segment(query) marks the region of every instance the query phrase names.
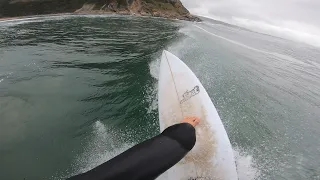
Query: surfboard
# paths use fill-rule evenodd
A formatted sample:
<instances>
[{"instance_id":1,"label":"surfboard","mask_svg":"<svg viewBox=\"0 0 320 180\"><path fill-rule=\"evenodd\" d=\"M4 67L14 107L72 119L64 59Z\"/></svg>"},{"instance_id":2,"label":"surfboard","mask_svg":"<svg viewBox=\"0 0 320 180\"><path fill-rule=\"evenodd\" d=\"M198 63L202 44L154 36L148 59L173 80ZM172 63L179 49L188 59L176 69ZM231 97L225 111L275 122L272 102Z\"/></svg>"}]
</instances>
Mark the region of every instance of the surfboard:
<instances>
[{"instance_id":1,"label":"surfboard","mask_svg":"<svg viewBox=\"0 0 320 180\"><path fill-rule=\"evenodd\" d=\"M198 116L201 120L200 124L196 127L196 136L197 140L193 149L176 165L167 171L167 175L168 179L181 180L199 179L218 180L238 180L235 161L232 147L225 129L216 109L204 87L196 76L185 63L181 61L178 57L167 51L163 51L161 59L158 90L159 119L161 131L170 126L179 123L186 116Z\"/></svg>"}]
</instances>

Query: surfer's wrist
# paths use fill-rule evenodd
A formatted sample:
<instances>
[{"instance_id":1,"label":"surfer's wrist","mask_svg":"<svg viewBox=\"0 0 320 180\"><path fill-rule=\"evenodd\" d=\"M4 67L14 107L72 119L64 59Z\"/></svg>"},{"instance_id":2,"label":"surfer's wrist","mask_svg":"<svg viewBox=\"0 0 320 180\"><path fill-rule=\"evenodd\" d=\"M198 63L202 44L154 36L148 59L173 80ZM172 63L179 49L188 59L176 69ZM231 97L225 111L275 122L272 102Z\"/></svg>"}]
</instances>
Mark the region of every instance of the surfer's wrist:
<instances>
[{"instance_id":1,"label":"surfer's wrist","mask_svg":"<svg viewBox=\"0 0 320 180\"><path fill-rule=\"evenodd\" d=\"M189 151L192 149L195 144L196 140L195 129L190 123L179 123L181 124L176 124L172 126L169 127L162 132L162 135L166 136L174 140L175 140L184 147L184 149L188 150Z\"/></svg>"}]
</instances>

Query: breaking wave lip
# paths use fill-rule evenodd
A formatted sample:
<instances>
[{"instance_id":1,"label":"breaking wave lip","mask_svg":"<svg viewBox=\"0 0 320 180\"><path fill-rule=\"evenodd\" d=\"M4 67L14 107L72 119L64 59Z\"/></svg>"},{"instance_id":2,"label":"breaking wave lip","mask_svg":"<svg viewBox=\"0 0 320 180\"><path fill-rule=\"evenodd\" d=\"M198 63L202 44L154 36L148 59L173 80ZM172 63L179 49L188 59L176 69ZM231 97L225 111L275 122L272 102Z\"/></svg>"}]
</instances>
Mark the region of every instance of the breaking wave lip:
<instances>
[{"instance_id":1,"label":"breaking wave lip","mask_svg":"<svg viewBox=\"0 0 320 180\"><path fill-rule=\"evenodd\" d=\"M158 82L159 76L160 64L161 60L158 58L155 60L154 60L149 63L149 68L150 74L155 81L151 84L153 85L147 85L145 88L145 99L148 103L149 105L147 109L147 113L149 113L149 114L157 110L158 108L158 95L157 97L158 91Z\"/></svg>"},{"instance_id":2,"label":"breaking wave lip","mask_svg":"<svg viewBox=\"0 0 320 180\"><path fill-rule=\"evenodd\" d=\"M229 42L231 43L239 46L256 52L261 53L268 55L274 56L280 59L282 59L299 64L305 64L303 65L307 64L303 62L288 55L280 54L281 53L271 52L255 48L244 44L230 39L224 37L213 33L197 25L193 25L196 27L211 35Z\"/></svg>"},{"instance_id":3,"label":"breaking wave lip","mask_svg":"<svg viewBox=\"0 0 320 180\"><path fill-rule=\"evenodd\" d=\"M61 20L65 19L83 17L89 18L93 18L114 17L124 17L124 15L114 14L63 14L59 15L41 15L33 17L25 17L10 19L4 20L0 20L0 27L6 27L15 26L20 24L24 24L36 22L41 22L53 20ZM134 16L126 16L126 18L130 18ZM149 17L152 18L158 18L156 17Z\"/></svg>"},{"instance_id":4,"label":"breaking wave lip","mask_svg":"<svg viewBox=\"0 0 320 180\"><path fill-rule=\"evenodd\" d=\"M221 21L222 23L226 23L230 25L234 25L256 32L273 36L290 40L297 42L301 42L315 47L320 47L320 28L316 27L312 25L299 22L291 21L276 22L273 24L267 22L247 19L245 18L233 17L229 19L213 16L214 17L209 16L205 16L201 15L201 17L217 21ZM305 29L301 29L301 27L306 27Z\"/></svg>"},{"instance_id":5,"label":"breaking wave lip","mask_svg":"<svg viewBox=\"0 0 320 180\"><path fill-rule=\"evenodd\" d=\"M5 20L1 20L0 22L0 26L13 26L21 24L24 24L36 22L41 22L53 20L61 20L70 18L81 17L93 18L102 17L109 17L118 16L120 15L104 14L99 15L89 14L74 15L70 14L66 14L62 15L47 15L32 17L27 17L17 18Z\"/></svg>"},{"instance_id":6,"label":"breaking wave lip","mask_svg":"<svg viewBox=\"0 0 320 180\"><path fill-rule=\"evenodd\" d=\"M61 20L66 19L71 17L73 16L67 15L61 15L59 16L50 16L32 17L24 18L12 19L0 21L0 27L6 27L15 26L17 25L30 23L37 22L42 22L52 20Z\"/></svg>"},{"instance_id":7,"label":"breaking wave lip","mask_svg":"<svg viewBox=\"0 0 320 180\"><path fill-rule=\"evenodd\" d=\"M295 41L302 42L313 46L320 47L320 31L319 34L315 34L311 32L305 31L296 30L291 28L274 25L265 22L259 21L255 21L247 19L239 18L233 18L233 21L238 25L244 26L247 28L260 32L288 39ZM301 26L307 26L302 24L301 24ZM300 23L296 24L298 26L299 24ZM312 31L311 28L309 31ZM286 23L288 22L283 22Z\"/></svg>"}]
</instances>

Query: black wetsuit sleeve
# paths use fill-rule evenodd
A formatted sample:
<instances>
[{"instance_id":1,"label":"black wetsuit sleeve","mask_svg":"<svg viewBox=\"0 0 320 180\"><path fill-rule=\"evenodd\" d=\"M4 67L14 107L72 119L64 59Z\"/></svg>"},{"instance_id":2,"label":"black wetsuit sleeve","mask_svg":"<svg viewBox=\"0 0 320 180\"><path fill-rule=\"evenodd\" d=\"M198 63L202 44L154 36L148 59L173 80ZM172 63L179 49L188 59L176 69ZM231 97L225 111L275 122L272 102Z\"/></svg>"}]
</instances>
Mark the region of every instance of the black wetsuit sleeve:
<instances>
[{"instance_id":1,"label":"black wetsuit sleeve","mask_svg":"<svg viewBox=\"0 0 320 180\"><path fill-rule=\"evenodd\" d=\"M159 135L153 138L143 142L133 147L112 159L105 163L87 172L70 178L69 180L134 180L147 180L156 178L181 160L193 147L196 141L195 132L195 128L191 125L187 123L183 123L169 127Z\"/></svg>"}]
</instances>

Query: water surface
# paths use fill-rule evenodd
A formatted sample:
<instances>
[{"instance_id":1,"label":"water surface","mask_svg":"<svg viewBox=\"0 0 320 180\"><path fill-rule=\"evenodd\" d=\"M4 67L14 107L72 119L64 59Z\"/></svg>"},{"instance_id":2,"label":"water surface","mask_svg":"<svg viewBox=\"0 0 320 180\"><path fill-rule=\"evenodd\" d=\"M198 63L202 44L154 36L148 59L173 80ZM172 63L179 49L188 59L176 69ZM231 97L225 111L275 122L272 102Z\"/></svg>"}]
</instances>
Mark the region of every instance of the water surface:
<instances>
[{"instance_id":1,"label":"water surface","mask_svg":"<svg viewBox=\"0 0 320 180\"><path fill-rule=\"evenodd\" d=\"M265 179L316 180L320 179L320 129L320 50L311 46L248 31L215 22L193 23L151 18L120 16L62 16L3 22L0 23L0 179L18 180L23 179L60 179L85 171L98 165L135 144L159 133L157 105L157 80L161 53L165 48L180 57L198 76L215 104L225 125L236 154L239 174L241 180Z\"/></svg>"}]
</instances>

